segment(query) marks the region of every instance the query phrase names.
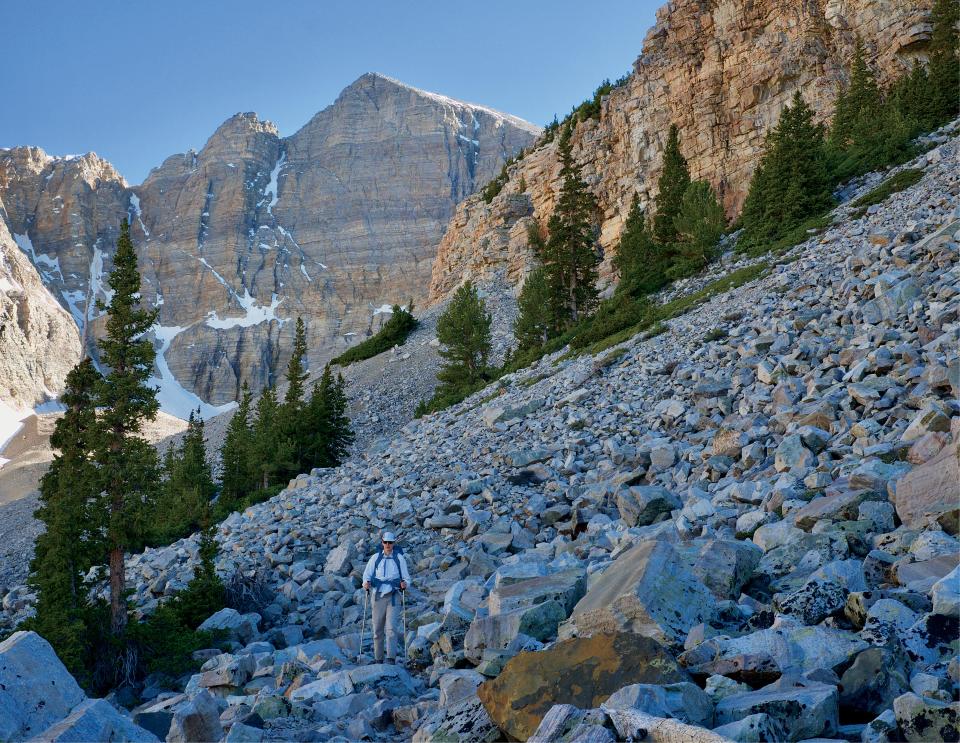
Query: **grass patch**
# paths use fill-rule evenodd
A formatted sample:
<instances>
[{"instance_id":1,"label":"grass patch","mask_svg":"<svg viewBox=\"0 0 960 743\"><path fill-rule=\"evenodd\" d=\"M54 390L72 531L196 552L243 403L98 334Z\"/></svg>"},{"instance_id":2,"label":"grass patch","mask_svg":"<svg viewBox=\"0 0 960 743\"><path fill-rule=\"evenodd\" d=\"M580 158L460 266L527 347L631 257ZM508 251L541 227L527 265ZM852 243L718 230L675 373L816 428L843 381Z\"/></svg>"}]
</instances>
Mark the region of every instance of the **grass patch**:
<instances>
[{"instance_id":1,"label":"grass patch","mask_svg":"<svg viewBox=\"0 0 960 743\"><path fill-rule=\"evenodd\" d=\"M706 342L718 341L727 337L728 333L725 329L719 328L714 328L705 335L704 340Z\"/></svg>"},{"instance_id":2,"label":"grass patch","mask_svg":"<svg viewBox=\"0 0 960 743\"><path fill-rule=\"evenodd\" d=\"M804 242L830 225L832 220L830 212L826 213L810 218L787 232L777 240L771 243L750 247L740 252L742 252L751 257L758 257L770 253L779 255Z\"/></svg>"},{"instance_id":3,"label":"grass patch","mask_svg":"<svg viewBox=\"0 0 960 743\"><path fill-rule=\"evenodd\" d=\"M855 208L865 208L883 201L893 194L906 189L920 181L925 173L922 169L912 168L907 168L888 178L879 185L861 197L850 205Z\"/></svg>"},{"instance_id":4,"label":"grass patch","mask_svg":"<svg viewBox=\"0 0 960 743\"><path fill-rule=\"evenodd\" d=\"M344 353L333 359L331 363L342 366L346 366L352 363L367 359L389 350L395 346L404 344L409 335L415 330L419 323L410 312L394 304L391 317L376 334L364 341L348 349Z\"/></svg>"},{"instance_id":5,"label":"grass patch","mask_svg":"<svg viewBox=\"0 0 960 743\"><path fill-rule=\"evenodd\" d=\"M707 301L712 297L743 285L760 277L768 270L769 264L764 261L737 270L712 282L696 292L679 297L659 307L657 313L660 319L672 319Z\"/></svg>"}]
</instances>

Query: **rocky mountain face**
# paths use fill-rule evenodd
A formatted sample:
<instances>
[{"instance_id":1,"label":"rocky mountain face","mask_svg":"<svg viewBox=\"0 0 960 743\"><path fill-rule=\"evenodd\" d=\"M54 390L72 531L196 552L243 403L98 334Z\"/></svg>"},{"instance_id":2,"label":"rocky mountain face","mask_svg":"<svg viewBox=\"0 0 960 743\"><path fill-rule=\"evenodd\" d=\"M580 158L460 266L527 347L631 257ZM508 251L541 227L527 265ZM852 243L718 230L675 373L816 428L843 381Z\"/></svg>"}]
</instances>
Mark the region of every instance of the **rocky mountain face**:
<instances>
[{"instance_id":1,"label":"rocky mountain face","mask_svg":"<svg viewBox=\"0 0 960 743\"><path fill-rule=\"evenodd\" d=\"M80 336L75 321L50 293L34 262L40 256L30 255L32 248L29 240L20 235L14 240L3 217L3 204L0 200L0 379L4 385L0 393L0 403L15 411L28 410L60 394L67 373L80 358L81 348ZM44 264L42 260L38 263L47 272L60 270L54 263ZM0 432L0 441L6 437ZM5 426L0 419L0 429Z\"/></svg>"},{"instance_id":2,"label":"rocky mountain face","mask_svg":"<svg viewBox=\"0 0 960 743\"><path fill-rule=\"evenodd\" d=\"M960 348L960 121L926 141L937 146L903 167L923 169L920 182L867 209L839 206L828 229L774 260L729 254L703 274L677 283L658 299L696 293L749 264L761 269L757 279L713 296L651 338L640 334L594 357L556 353L437 414L416 420L336 468L303 473L275 498L232 515L218 528L220 574L258 577L262 601L216 612L201 627L224 630L232 640L230 652L202 651L202 669L167 689L152 676L130 717L81 697L37 705L50 690L73 688L41 639L21 632L0 645L0 679L13 694L12 740L28 725L71 732L97 718L102 738L223 740L322 739L435 741L671 741L956 740L960 735L956 641L960 628ZM372 664L360 575L382 528L398 531L411 571L401 665ZM172 545L130 557L127 578L133 606L148 612L189 581L199 558L197 534ZM7 625L30 614L31 594L17 586L2 601ZM844 195L855 200L886 177L872 173Z\"/></svg>"},{"instance_id":3,"label":"rocky mountain face","mask_svg":"<svg viewBox=\"0 0 960 743\"><path fill-rule=\"evenodd\" d=\"M224 123L200 151L170 156L139 185L131 188L109 164L94 155L54 159L34 147L0 151L0 196L6 205L8 226L20 245L32 244L33 258L51 292L70 310L88 341L98 316L92 300L105 297L103 283L121 218L129 217L140 258L146 302L160 308L157 377L164 409L184 413L199 403L207 414L233 401L244 379L256 390L272 379L283 364L281 348L290 348L295 316L304 316L315 365L332 356L376 326L392 303L424 302L436 248L456 204L494 176L508 157L532 142L540 129L514 117L412 88L383 76L367 73L343 91L337 100L292 136L281 139L274 125L251 114L238 114Z\"/></svg>"},{"instance_id":4,"label":"rocky mountain face","mask_svg":"<svg viewBox=\"0 0 960 743\"><path fill-rule=\"evenodd\" d=\"M574 157L599 204L600 244L604 252L601 279L611 278L610 261L634 194L646 209L655 195L669 124L676 123L681 130L681 148L694 178L709 180L732 216L740 209L766 136L795 91L799 89L823 121L830 117L837 92L845 81L856 38L862 38L883 82L906 71L924 50L931 28L927 20L931 0L909 3L886 0L812 0L806 3L789 0L677 0L661 7L627 82L604 98L600 117L579 124L573 136ZM474 196L459 206L440 245L431 282L430 301L440 301L468 277L478 282L499 273L514 285L521 283L531 261L526 228L535 218L544 228L560 188L556 142L539 146L510 169L510 179L491 205Z\"/></svg>"}]
</instances>

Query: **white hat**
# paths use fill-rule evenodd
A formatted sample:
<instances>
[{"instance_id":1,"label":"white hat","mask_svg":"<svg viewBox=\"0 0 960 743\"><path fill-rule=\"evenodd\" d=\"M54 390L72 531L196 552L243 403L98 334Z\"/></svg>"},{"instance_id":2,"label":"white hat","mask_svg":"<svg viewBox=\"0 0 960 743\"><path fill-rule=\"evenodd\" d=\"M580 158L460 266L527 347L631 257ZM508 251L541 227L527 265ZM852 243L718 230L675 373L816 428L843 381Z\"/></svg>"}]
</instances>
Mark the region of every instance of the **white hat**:
<instances>
[{"instance_id":1,"label":"white hat","mask_svg":"<svg viewBox=\"0 0 960 743\"><path fill-rule=\"evenodd\" d=\"M396 538L395 534L391 531L385 531L382 536L382 541L387 542L396 542Z\"/></svg>"}]
</instances>

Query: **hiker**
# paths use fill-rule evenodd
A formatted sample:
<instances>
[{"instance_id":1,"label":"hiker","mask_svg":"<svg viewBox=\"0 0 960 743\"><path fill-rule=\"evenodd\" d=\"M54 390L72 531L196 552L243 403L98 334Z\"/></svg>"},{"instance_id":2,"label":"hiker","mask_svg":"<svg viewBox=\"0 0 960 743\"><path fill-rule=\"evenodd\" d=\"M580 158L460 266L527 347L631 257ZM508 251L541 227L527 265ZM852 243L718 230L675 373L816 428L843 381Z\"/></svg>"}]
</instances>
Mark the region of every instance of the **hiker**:
<instances>
[{"instance_id":1,"label":"hiker","mask_svg":"<svg viewBox=\"0 0 960 743\"><path fill-rule=\"evenodd\" d=\"M377 663L383 662L384 650L384 639L386 639L386 657L388 663L395 663L397 646L397 621L401 611L402 597L398 597L398 593L405 591L410 581L408 568L401 550L395 546L396 538L393 532L387 530L382 536L382 549L370 557L363 573L363 588L369 592L373 587L373 602L372 615L374 638L374 658Z\"/></svg>"}]
</instances>

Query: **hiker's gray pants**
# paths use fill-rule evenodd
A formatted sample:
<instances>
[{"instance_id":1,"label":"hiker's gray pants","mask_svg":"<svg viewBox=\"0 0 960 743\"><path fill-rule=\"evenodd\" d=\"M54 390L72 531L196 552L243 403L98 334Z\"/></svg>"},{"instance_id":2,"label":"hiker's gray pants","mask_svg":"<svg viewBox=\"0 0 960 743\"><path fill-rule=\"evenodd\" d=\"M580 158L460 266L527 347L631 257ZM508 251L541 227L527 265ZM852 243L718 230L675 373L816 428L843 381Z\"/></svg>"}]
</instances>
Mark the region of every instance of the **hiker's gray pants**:
<instances>
[{"instance_id":1,"label":"hiker's gray pants","mask_svg":"<svg viewBox=\"0 0 960 743\"><path fill-rule=\"evenodd\" d=\"M373 602L374 657L377 662L382 661L384 656L384 637L386 637L386 658L395 659L397 648L398 620L402 609L401 604L401 597L394 591L381 596L376 592ZM396 600L395 605L393 599L396 594Z\"/></svg>"}]
</instances>

